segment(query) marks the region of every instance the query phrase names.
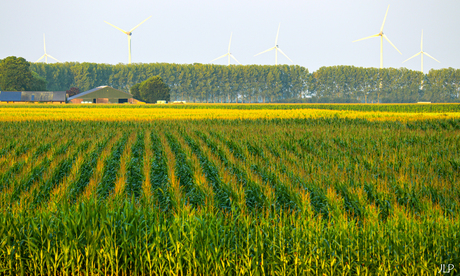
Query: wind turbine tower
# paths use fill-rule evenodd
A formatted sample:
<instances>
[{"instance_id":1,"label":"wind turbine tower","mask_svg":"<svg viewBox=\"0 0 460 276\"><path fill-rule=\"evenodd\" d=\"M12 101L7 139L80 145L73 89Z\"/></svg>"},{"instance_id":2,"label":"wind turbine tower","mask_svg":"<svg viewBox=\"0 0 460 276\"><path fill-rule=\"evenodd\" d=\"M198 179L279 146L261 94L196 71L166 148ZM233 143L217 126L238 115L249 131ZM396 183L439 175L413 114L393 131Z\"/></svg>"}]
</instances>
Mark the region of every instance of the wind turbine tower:
<instances>
[{"instance_id":1,"label":"wind turbine tower","mask_svg":"<svg viewBox=\"0 0 460 276\"><path fill-rule=\"evenodd\" d=\"M129 31L126 31L106 21L103 21L106 23L119 30L124 33L128 36L128 44L129 60L128 64L131 64L131 36L133 31L146 21L152 17L151 15L150 17L149 17L140 23Z\"/></svg>"},{"instance_id":2,"label":"wind turbine tower","mask_svg":"<svg viewBox=\"0 0 460 276\"><path fill-rule=\"evenodd\" d=\"M353 41L354 42L380 36L380 69L384 68L383 67L383 38L389 42L400 54L402 54L388 38L383 32L384 25L385 23L389 8L389 6L388 6L384 19L384 20L380 29L380 32L377 34L360 39Z\"/></svg>"},{"instance_id":3,"label":"wind turbine tower","mask_svg":"<svg viewBox=\"0 0 460 276\"><path fill-rule=\"evenodd\" d=\"M57 62L61 62L60 61L50 55L46 53L46 49L45 34L43 34L44 42L44 55L39 58L35 63L36 63L43 59L44 58L45 58L45 62L48 63L47 58L49 57L57 61Z\"/></svg>"},{"instance_id":4,"label":"wind turbine tower","mask_svg":"<svg viewBox=\"0 0 460 276\"><path fill-rule=\"evenodd\" d=\"M232 33L231 32L230 40L228 48L228 52L225 54L211 61L212 62L221 58L228 56L228 65L230 65L230 58L232 58L241 65L241 64L230 52L231 41L232 37Z\"/></svg>"},{"instance_id":5,"label":"wind turbine tower","mask_svg":"<svg viewBox=\"0 0 460 276\"><path fill-rule=\"evenodd\" d=\"M268 52L272 50L275 50L275 65L278 65L278 51L282 54L293 63L293 62L279 47L277 43L278 39L279 31L280 27L280 23L279 25L275 41L275 46L264 51L255 55L255 56Z\"/></svg>"}]
</instances>

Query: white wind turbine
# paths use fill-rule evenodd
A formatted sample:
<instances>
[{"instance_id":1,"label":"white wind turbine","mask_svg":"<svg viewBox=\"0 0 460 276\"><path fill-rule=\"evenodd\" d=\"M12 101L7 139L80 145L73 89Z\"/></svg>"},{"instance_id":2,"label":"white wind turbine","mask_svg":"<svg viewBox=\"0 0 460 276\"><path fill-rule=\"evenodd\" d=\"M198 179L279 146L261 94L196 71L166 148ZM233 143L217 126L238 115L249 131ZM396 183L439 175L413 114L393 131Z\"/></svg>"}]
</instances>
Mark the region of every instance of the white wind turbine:
<instances>
[{"instance_id":1,"label":"white wind turbine","mask_svg":"<svg viewBox=\"0 0 460 276\"><path fill-rule=\"evenodd\" d=\"M409 58L404 61L403 62L403 63L419 55L421 55L421 71L423 74L423 56L424 54L436 61L440 63L439 61L427 53L423 51L423 31L422 29L421 42L421 51L413 56Z\"/></svg>"},{"instance_id":2,"label":"white wind turbine","mask_svg":"<svg viewBox=\"0 0 460 276\"><path fill-rule=\"evenodd\" d=\"M436 61L440 63L439 61L427 53L423 51L423 31L422 29L421 42L421 51L413 56L409 58L404 61L403 62L403 63L419 55L421 55L421 71L423 75L423 56L424 54ZM423 89L423 80L422 78L421 85L421 89Z\"/></svg>"},{"instance_id":3,"label":"white wind turbine","mask_svg":"<svg viewBox=\"0 0 460 276\"><path fill-rule=\"evenodd\" d=\"M57 61L57 62L61 62L60 61L50 55L46 53L46 47L45 38L45 34L43 34L44 40L44 55L39 58L35 63L36 63L43 59L44 58L45 58L45 62L48 63L47 58L49 57Z\"/></svg>"},{"instance_id":4,"label":"white wind turbine","mask_svg":"<svg viewBox=\"0 0 460 276\"><path fill-rule=\"evenodd\" d=\"M293 61L279 48L277 44L279 32L280 27L280 23L279 25L275 41L275 46L264 51L260 53L255 55L256 56L266 52L268 52L272 50L275 50L275 65L278 65L278 51L282 54L293 63Z\"/></svg>"},{"instance_id":5,"label":"white wind turbine","mask_svg":"<svg viewBox=\"0 0 460 276\"><path fill-rule=\"evenodd\" d=\"M228 48L228 52L225 54L211 61L212 62L221 58L228 56L228 65L230 65L230 58L232 58L241 65L241 64L230 52L231 41L232 37L232 33L231 32L230 40Z\"/></svg>"},{"instance_id":6,"label":"white wind turbine","mask_svg":"<svg viewBox=\"0 0 460 276\"><path fill-rule=\"evenodd\" d=\"M383 32L383 30L386 18L388 13L389 7L388 5L384 20L381 27L380 32L377 34L360 39L353 41L354 42L361 41L359 40L364 40L369 38L378 37L380 36L380 67L382 70L383 66L383 38L384 38L401 54L402 54L388 38Z\"/></svg>"},{"instance_id":7,"label":"white wind turbine","mask_svg":"<svg viewBox=\"0 0 460 276\"><path fill-rule=\"evenodd\" d=\"M132 31L133 31L146 21L152 17L151 15L150 17L149 17L140 23L129 31L125 31L122 29L106 21L103 21L106 23L119 30L124 33L128 36L128 46L129 56L129 60L128 64L131 64L131 39Z\"/></svg>"}]
</instances>

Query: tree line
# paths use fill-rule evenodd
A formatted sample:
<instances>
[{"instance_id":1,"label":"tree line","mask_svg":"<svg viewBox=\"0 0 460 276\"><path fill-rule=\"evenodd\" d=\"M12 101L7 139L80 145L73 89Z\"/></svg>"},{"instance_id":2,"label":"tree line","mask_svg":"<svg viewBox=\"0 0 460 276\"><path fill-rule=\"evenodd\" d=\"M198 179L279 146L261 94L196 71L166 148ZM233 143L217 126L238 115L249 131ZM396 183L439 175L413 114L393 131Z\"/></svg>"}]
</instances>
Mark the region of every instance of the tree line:
<instances>
[{"instance_id":1,"label":"tree line","mask_svg":"<svg viewBox=\"0 0 460 276\"><path fill-rule=\"evenodd\" d=\"M368 102L405 103L421 101L442 102L459 102L460 69L450 68L431 71L427 74L404 68L387 68L383 69L348 66L337 66L323 67L311 73L306 68L296 65L280 65L276 66L258 65L244 65L184 64L155 63L147 64L116 65L89 63L66 62L53 64L39 63L31 64L31 69L46 80L48 89L53 91L66 90L72 87L85 91L101 85L108 85L129 93L134 85L142 82L153 76L160 76L170 89L170 99L191 102L221 103L234 102L244 103L253 102L319 102L323 103L334 102L351 103Z\"/></svg>"},{"instance_id":2,"label":"tree line","mask_svg":"<svg viewBox=\"0 0 460 276\"><path fill-rule=\"evenodd\" d=\"M292 98L300 98L306 90L306 79L309 75L308 70L300 66L260 66L256 65L240 66L229 66L206 64L173 64L161 63L147 64L115 65L88 63L72 63L68 62L51 64L39 63L32 64L33 70L47 80L49 90L66 90L70 87L77 87L82 92L101 85L107 85L128 92L136 84L156 75L161 77L164 82L170 87L171 100L178 100L192 102L272 102L276 100Z\"/></svg>"},{"instance_id":3,"label":"tree line","mask_svg":"<svg viewBox=\"0 0 460 276\"><path fill-rule=\"evenodd\" d=\"M314 97L309 101L326 102L372 102L395 103L408 103L421 101L440 102L459 102L460 70L451 68L438 70L431 69L428 74L404 68L397 69L393 68L377 69L379 68L366 68L350 66L333 66L331 67L323 67L312 73L309 85L310 90Z\"/></svg>"}]
</instances>

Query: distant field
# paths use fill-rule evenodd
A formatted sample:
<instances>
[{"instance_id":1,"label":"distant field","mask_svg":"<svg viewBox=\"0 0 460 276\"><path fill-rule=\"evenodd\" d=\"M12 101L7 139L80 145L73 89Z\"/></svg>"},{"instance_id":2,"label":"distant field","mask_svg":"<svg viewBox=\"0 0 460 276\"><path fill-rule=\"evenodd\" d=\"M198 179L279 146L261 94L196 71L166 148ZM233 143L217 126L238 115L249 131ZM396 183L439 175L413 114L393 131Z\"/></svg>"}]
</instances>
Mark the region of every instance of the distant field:
<instances>
[{"instance_id":1,"label":"distant field","mask_svg":"<svg viewBox=\"0 0 460 276\"><path fill-rule=\"evenodd\" d=\"M438 272L441 264L454 264L458 274L460 265L460 112L454 112L450 105L441 111L421 113L396 110L389 112L301 109L285 109L273 105L268 109L230 109L186 104L187 108L168 108L153 106L102 106L0 105L0 274L55 275L75 274L106 275L245 275L251 274L288 275L431 275Z\"/></svg>"},{"instance_id":2,"label":"distant field","mask_svg":"<svg viewBox=\"0 0 460 276\"><path fill-rule=\"evenodd\" d=\"M274 119L341 118L392 121L396 120L403 121L423 120L428 119L460 118L460 104L418 105L414 104L410 105L333 105L269 104L225 105L203 104L167 105L61 105L37 104L32 105L12 104L8 105L4 104L0 106L0 120L7 121L50 120L97 120L120 121L130 120L137 121L146 121L163 119Z\"/></svg>"}]
</instances>

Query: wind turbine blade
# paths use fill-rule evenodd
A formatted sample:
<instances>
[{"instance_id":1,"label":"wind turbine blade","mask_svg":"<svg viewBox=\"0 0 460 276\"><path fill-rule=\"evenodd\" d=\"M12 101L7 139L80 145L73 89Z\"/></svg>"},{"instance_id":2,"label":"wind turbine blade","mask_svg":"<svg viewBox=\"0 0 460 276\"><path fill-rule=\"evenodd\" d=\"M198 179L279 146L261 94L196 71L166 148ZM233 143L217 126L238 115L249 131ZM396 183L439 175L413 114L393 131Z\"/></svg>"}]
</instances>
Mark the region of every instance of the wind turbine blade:
<instances>
[{"instance_id":1,"label":"wind turbine blade","mask_svg":"<svg viewBox=\"0 0 460 276\"><path fill-rule=\"evenodd\" d=\"M423 31L422 29L421 40L421 51L423 51Z\"/></svg>"},{"instance_id":2,"label":"wind turbine blade","mask_svg":"<svg viewBox=\"0 0 460 276\"><path fill-rule=\"evenodd\" d=\"M431 58L440 63L440 61L439 61L427 53L425 52L423 52L424 54Z\"/></svg>"},{"instance_id":3,"label":"wind turbine blade","mask_svg":"<svg viewBox=\"0 0 460 276\"><path fill-rule=\"evenodd\" d=\"M237 62L241 65L243 65L231 54L229 55Z\"/></svg>"},{"instance_id":4,"label":"wind turbine blade","mask_svg":"<svg viewBox=\"0 0 460 276\"><path fill-rule=\"evenodd\" d=\"M35 63L39 62L41 60L45 57L45 54L39 58Z\"/></svg>"},{"instance_id":5,"label":"wind turbine blade","mask_svg":"<svg viewBox=\"0 0 460 276\"><path fill-rule=\"evenodd\" d=\"M363 38L353 41L354 42L355 42L367 39L374 37L378 37L379 35L380 34L375 34L377 35L374 35Z\"/></svg>"},{"instance_id":6,"label":"wind turbine blade","mask_svg":"<svg viewBox=\"0 0 460 276\"><path fill-rule=\"evenodd\" d=\"M106 23L117 29L126 34L127 32L120 28L106 21L103 21Z\"/></svg>"},{"instance_id":7,"label":"wind turbine blade","mask_svg":"<svg viewBox=\"0 0 460 276\"><path fill-rule=\"evenodd\" d=\"M384 26L387 16L389 8L390 5L389 4L385 15L384 20L381 27L380 32L382 32L384 27Z\"/></svg>"},{"instance_id":8,"label":"wind turbine blade","mask_svg":"<svg viewBox=\"0 0 460 276\"><path fill-rule=\"evenodd\" d=\"M280 22L279 25L276 37L275 41L275 45L277 45L277 42L279 34L280 26Z\"/></svg>"},{"instance_id":9,"label":"wind turbine blade","mask_svg":"<svg viewBox=\"0 0 460 276\"><path fill-rule=\"evenodd\" d=\"M277 47L273 47L271 48L270 48L266 50L255 55L256 56L267 52L272 50L276 48Z\"/></svg>"},{"instance_id":10,"label":"wind turbine blade","mask_svg":"<svg viewBox=\"0 0 460 276\"><path fill-rule=\"evenodd\" d=\"M46 47L45 38L45 34L43 34L44 40L44 52L46 55Z\"/></svg>"},{"instance_id":11,"label":"wind turbine blade","mask_svg":"<svg viewBox=\"0 0 460 276\"><path fill-rule=\"evenodd\" d=\"M216 60L220 59L229 55L229 53L228 53L226 54L225 54L215 59L214 59L211 61L209 62L212 62Z\"/></svg>"},{"instance_id":12,"label":"wind turbine blade","mask_svg":"<svg viewBox=\"0 0 460 276\"><path fill-rule=\"evenodd\" d=\"M228 48L228 53L230 53L230 49L232 36L232 34L231 32L230 40Z\"/></svg>"},{"instance_id":13,"label":"wind turbine blade","mask_svg":"<svg viewBox=\"0 0 460 276\"><path fill-rule=\"evenodd\" d=\"M47 56L57 61L58 62L62 62L60 61L48 54L47 55Z\"/></svg>"},{"instance_id":14,"label":"wind turbine blade","mask_svg":"<svg viewBox=\"0 0 460 276\"><path fill-rule=\"evenodd\" d=\"M421 54L423 52L420 52L416 54L409 58L404 61L403 62L403 63Z\"/></svg>"},{"instance_id":15,"label":"wind turbine blade","mask_svg":"<svg viewBox=\"0 0 460 276\"><path fill-rule=\"evenodd\" d=\"M294 63L283 51L279 48L277 49L288 59L293 63Z\"/></svg>"},{"instance_id":16,"label":"wind turbine blade","mask_svg":"<svg viewBox=\"0 0 460 276\"><path fill-rule=\"evenodd\" d=\"M384 33L383 36L396 50L402 55L402 54L395 46L387 37Z\"/></svg>"},{"instance_id":17,"label":"wind turbine blade","mask_svg":"<svg viewBox=\"0 0 460 276\"><path fill-rule=\"evenodd\" d=\"M146 21L152 17L151 15L150 17L149 17L140 23L136 26L129 31L131 32L135 29L137 28Z\"/></svg>"}]
</instances>

